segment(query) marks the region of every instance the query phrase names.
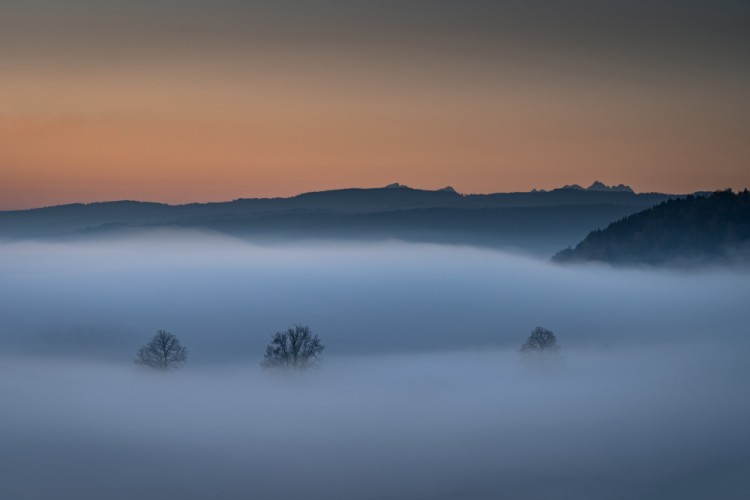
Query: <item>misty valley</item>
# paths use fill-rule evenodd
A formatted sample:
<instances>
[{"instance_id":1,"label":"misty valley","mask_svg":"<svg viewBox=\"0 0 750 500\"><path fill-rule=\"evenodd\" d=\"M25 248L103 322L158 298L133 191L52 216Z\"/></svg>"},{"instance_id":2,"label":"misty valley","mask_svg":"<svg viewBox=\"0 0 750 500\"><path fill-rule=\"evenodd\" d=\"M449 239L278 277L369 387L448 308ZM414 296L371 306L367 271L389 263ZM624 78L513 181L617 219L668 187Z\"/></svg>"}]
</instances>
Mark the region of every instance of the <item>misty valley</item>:
<instances>
[{"instance_id":1,"label":"misty valley","mask_svg":"<svg viewBox=\"0 0 750 500\"><path fill-rule=\"evenodd\" d=\"M481 0L0 0L0 500L750 500L750 63L750 0Z\"/></svg>"},{"instance_id":2,"label":"misty valley","mask_svg":"<svg viewBox=\"0 0 750 500\"><path fill-rule=\"evenodd\" d=\"M750 487L750 401L747 397L750 280L746 268L713 266L697 268L613 267L600 263L561 265L534 254L460 244L347 240L258 242L195 228L166 227L137 230L111 238L9 240L0 244L0 471L0 497L65 499L346 498L500 498L519 499L740 498ZM284 371L263 369L264 355L274 333L305 324L326 346L311 369ZM171 331L188 351L180 369L159 373L134 363L135 354L160 330ZM521 348L537 326L554 332L559 348L552 363L529 360Z\"/></svg>"}]
</instances>

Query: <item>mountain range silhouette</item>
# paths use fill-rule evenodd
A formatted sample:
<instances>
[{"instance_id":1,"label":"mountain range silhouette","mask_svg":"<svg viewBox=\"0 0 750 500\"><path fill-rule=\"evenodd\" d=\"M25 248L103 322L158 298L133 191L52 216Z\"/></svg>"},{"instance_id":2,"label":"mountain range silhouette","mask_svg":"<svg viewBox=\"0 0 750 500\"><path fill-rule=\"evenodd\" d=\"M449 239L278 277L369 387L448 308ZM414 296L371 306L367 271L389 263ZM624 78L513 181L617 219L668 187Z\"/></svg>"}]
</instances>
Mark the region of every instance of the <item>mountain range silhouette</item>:
<instances>
[{"instance_id":1,"label":"mountain range silhouette","mask_svg":"<svg viewBox=\"0 0 750 500\"><path fill-rule=\"evenodd\" d=\"M222 202L175 205L127 200L84 204L79 203L34 209L0 212L0 239L43 239L109 237L130 233L137 230L170 227L198 229L217 232L260 242L340 239L366 241L394 239L398 240L502 247L549 255L564 247L577 243L592 230L676 196L662 193L635 193L625 185L608 187L597 181L587 189L571 186L545 191L481 194L461 194L450 186L436 190L415 189L396 182L381 188L352 188L305 193L287 198L245 198Z\"/></svg>"}]
</instances>

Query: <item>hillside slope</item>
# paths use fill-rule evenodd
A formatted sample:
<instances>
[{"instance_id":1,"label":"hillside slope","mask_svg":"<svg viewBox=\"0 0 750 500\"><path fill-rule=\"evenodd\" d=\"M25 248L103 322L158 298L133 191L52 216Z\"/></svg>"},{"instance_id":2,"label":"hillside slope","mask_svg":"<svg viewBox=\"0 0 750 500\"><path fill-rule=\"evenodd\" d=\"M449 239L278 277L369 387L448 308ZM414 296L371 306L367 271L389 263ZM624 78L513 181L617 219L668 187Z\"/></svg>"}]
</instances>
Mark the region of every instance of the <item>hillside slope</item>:
<instances>
[{"instance_id":1,"label":"hillside slope","mask_svg":"<svg viewBox=\"0 0 750 500\"><path fill-rule=\"evenodd\" d=\"M606 229L593 231L574 248L565 249L554 256L553 262L574 262L597 261L615 264L652 264L750 261L750 193L746 190L736 193L728 190L716 192L707 196L689 196L679 199L671 199L651 208L626 217L611 224Z\"/></svg>"}]
</instances>

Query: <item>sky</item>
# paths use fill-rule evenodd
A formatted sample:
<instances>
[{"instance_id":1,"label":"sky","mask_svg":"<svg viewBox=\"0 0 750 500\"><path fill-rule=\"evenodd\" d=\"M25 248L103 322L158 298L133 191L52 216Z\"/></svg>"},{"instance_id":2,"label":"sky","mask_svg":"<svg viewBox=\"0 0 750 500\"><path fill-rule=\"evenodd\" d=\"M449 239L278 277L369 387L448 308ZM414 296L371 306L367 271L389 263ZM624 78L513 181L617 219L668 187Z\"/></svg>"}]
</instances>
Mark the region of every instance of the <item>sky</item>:
<instances>
[{"instance_id":1,"label":"sky","mask_svg":"<svg viewBox=\"0 0 750 500\"><path fill-rule=\"evenodd\" d=\"M571 183L627 183L639 191L684 192L750 186L750 102L747 98L750 3L732 0L598 1L448 1L158 0L1 0L0 5L0 210L76 202L131 199L176 203L290 195L306 191L348 187L375 187L397 182L431 190L449 185L464 193L547 189Z\"/></svg>"}]
</instances>

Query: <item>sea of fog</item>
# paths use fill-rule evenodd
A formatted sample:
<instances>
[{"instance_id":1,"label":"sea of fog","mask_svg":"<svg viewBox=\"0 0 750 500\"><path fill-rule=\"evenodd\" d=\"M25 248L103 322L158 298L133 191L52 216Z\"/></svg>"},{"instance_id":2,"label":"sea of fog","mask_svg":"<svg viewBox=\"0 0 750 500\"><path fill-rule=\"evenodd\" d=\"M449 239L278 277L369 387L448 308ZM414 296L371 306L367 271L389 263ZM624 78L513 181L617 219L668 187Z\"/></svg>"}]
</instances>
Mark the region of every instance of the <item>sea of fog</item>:
<instances>
[{"instance_id":1,"label":"sea of fog","mask_svg":"<svg viewBox=\"0 0 750 500\"><path fill-rule=\"evenodd\" d=\"M214 235L180 232L159 232L101 241L0 243L0 498L19 499L492 499L736 499L750 493L750 401L747 390L750 379L750 272L725 269L690 271L553 265L540 259L468 247L387 242L262 246ZM299 323L308 324L327 346L318 369L285 375L262 370L259 363L271 334ZM175 333L190 352L184 369L164 375L148 373L132 364L136 350L160 328ZM552 362L525 359L517 350L536 325L555 331L562 349Z\"/></svg>"}]
</instances>

